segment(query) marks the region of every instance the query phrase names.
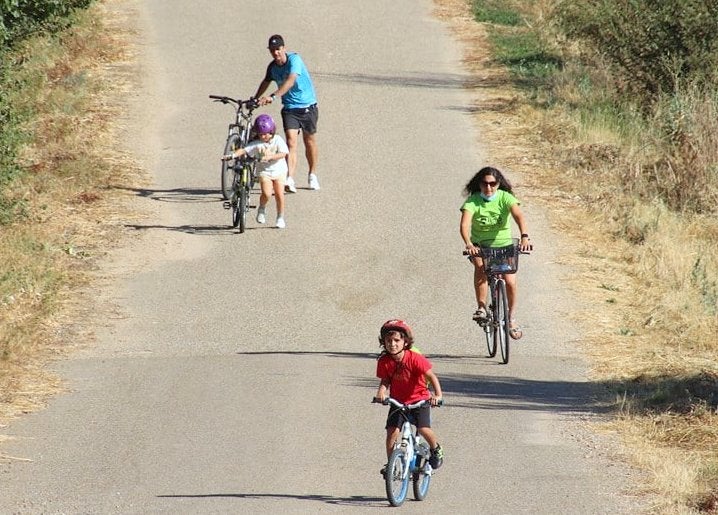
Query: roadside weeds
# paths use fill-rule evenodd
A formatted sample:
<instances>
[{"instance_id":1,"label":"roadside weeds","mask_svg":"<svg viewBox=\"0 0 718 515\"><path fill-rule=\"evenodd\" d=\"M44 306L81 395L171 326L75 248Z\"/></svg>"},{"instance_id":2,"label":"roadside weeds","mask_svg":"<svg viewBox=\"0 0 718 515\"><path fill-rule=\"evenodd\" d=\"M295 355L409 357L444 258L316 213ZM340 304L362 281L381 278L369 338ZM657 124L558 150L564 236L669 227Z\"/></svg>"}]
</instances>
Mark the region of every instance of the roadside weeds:
<instances>
[{"instance_id":1,"label":"roadside weeds","mask_svg":"<svg viewBox=\"0 0 718 515\"><path fill-rule=\"evenodd\" d=\"M507 71L491 60L486 27L475 21L468 0L434 0L436 15L447 22L465 49L464 64L475 78L466 87L475 92L474 117L491 165L523 175L519 187L521 198L542 206L555 230L571 250L555 257L573 270L572 289L590 308L575 315L585 337L578 345L591 361L591 380L606 386L605 402L613 408L611 420L591 426L593 431L608 433L620 439L624 447L619 458L632 464L639 473L631 493L642 496L650 513L702 513L718 511L716 473L718 458L718 412L711 406L693 399L716 398L715 385L717 354L702 339L715 332L715 326L697 325L670 310L682 302L680 295L696 293L694 285L676 285L667 289L657 274L653 284L645 283L632 268L646 267L650 274L669 273L674 266L682 266L680 253L669 263L649 251L665 242L648 242L642 256L627 244L611 236L611 230L624 230L617 219L612 227L585 206L594 193L589 188L591 181L567 167L567 156L573 151L568 120L556 119L531 107L531 103L513 85ZM658 218L665 224L677 223L665 211L641 212L637 204L626 227L639 227ZM683 226L681 230L711 238L697 218L693 229ZM674 341L677 348L663 347L663 341ZM598 169L593 180L603 177ZM695 371L714 371L695 376ZM672 292L662 299L665 290Z\"/></svg>"},{"instance_id":2,"label":"roadside weeds","mask_svg":"<svg viewBox=\"0 0 718 515\"><path fill-rule=\"evenodd\" d=\"M0 275L7 290L0 292L0 389L0 422L43 407L48 398L63 390L63 384L48 368L49 362L90 340L93 335L82 332L75 322L81 313L89 313L87 288L92 288L101 278L97 276L98 264L130 234L124 225L132 218L142 218L128 207L130 186L143 182L142 172L131 157L114 144L118 128L116 121L123 109L122 100L132 84L133 50L129 24L115 13L108 15L114 0L96 4L81 16L80 23L59 35L60 47L41 38L29 42L22 51L34 77L32 90L24 91L40 108L32 128L34 143L22 148L21 161L30 173L11 184L6 193L27 203L29 216L0 229Z\"/></svg>"}]
</instances>

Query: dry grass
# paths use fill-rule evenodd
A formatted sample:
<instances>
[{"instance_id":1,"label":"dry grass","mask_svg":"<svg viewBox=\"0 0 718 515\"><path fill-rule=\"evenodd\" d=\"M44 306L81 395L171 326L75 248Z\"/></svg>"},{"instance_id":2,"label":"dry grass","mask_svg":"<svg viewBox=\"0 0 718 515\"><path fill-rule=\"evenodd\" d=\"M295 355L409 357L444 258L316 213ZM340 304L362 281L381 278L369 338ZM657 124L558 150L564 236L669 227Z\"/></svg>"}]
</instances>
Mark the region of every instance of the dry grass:
<instances>
[{"instance_id":1,"label":"dry grass","mask_svg":"<svg viewBox=\"0 0 718 515\"><path fill-rule=\"evenodd\" d=\"M575 291L588 303L588 311L576 314L586 334L582 346L592 362L592 377L616 395L614 420L595 429L620 434L632 465L646 472L646 480L636 488L656 501L646 509L653 513L718 512L718 317L714 311L718 268L718 224L709 216L675 214L659 202L646 201L626 187L626 170L636 169L657 147L646 144L638 130L621 133L609 116L579 122L559 109L539 111L512 86L506 72L493 64L488 53L486 28L474 22L467 0L434 0L437 15L448 21L465 49L464 63L475 78L468 87L475 91L475 120L492 164L522 175L521 198L543 205L555 229L574 249L558 258L576 271L572 280ZM569 79L557 85L565 99L584 94ZM535 3L535 8L548 11L546 3Z\"/></svg>"},{"instance_id":2,"label":"dry grass","mask_svg":"<svg viewBox=\"0 0 718 515\"><path fill-rule=\"evenodd\" d=\"M122 209L128 200L120 187L138 181L138 169L129 158L116 150L112 122L123 107L117 102L130 79L120 66L131 59L129 40L124 21L104 14L111 1L95 6L77 26L61 35L61 45L42 39L31 41L20 51L25 62L24 73L32 86L17 94L18 101L29 102L40 109L31 128L35 143L22 149L21 160L29 173L11 185L7 196L28 201L29 218L2 228L0 235L0 308L0 421L35 410L63 386L45 367L47 362L77 345L85 337L72 327L77 310L86 309L77 298L78 292L89 284L89 274L108 250L121 239L128 209Z\"/></svg>"},{"instance_id":3,"label":"dry grass","mask_svg":"<svg viewBox=\"0 0 718 515\"><path fill-rule=\"evenodd\" d=\"M580 315L586 336L583 345L593 364L593 377L616 391L616 418L603 429L621 433L634 465L650 473L641 490L659 496L651 511L662 513L716 512L718 467L718 417L714 403L698 401L716 394L718 323L715 313L702 316L694 307L709 304L716 285L718 225L708 216L679 217L656 203L638 201L620 188L623 179L610 171L636 157L619 148L631 135L617 135L611 122L578 125L563 112L536 112L512 86L504 70L493 64L487 52L484 28L473 21L466 0L435 0L436 14L449 22L466 50L465 65L475 78L468 86L477 91L473 107L483 146L491 152L489 161L500 167L523 175L522 198L546 206L556 231L569 240L574 251L559 258L575 270L575 288L591 308ZM122 66L132 60L128 22L103 13L113 0L97 5L82 25L63 37L65 53L55 53L54 46L38 41L26 49L28 61L34 60L44 108L36 124L37 143L25 149L22 157L32 173L14 186L13 195L30 201L31 219L0 231L0 276L11 278L0 291L0 421L35 409L62 386L44 367L45 363L83 339L72 327L72 321L80 307L76 295L107 250L123 238L124 198L119 187L138 181L139 172L130 159L115 150L112 122L121 107L117 102L129 79ZM591 207L608 203L622 206L619 217ZM568 81L563 96L581 95ZM549 11L546 0L534 4L537 10ZM651 148L637 147L635 154L645 154Z\"/></svg>"}]
</instances>

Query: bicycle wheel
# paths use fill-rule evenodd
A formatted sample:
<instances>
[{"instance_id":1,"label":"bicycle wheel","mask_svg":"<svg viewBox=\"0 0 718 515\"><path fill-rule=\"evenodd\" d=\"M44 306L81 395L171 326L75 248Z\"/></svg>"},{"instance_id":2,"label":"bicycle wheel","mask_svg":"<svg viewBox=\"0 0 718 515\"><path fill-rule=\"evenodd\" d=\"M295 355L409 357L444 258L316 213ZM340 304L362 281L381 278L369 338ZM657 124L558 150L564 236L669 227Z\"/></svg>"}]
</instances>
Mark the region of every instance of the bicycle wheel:
<instances>
[{"instance_id":1,"label":"bicycle wheel","mask_svg":"<svg viewBox=\"0 0 718 515\"><path fill-rule=\"evenodd\" d=\"M232 194L232 188L234 172L233 169L233 160L227 161L222 160L221 177L221 191L224 199L229 200ZM231 132L227 139L223 155L228 155L238 148L240 144L240 135L235 132Z\"/></svg>"},{"instance_id":2,"label":"bicycle wheel","mask_svg":"<svg viewBox=\"0 0 718 515\"><path fill-rule=\"evenodd\" d=\"M249 192L246 186L242 185L240 188L238 206L238 216L239 232L242 233L245 231L246 225L246 221L248 208Z\"/></svg>"},{"instance_id":3,"label":"bicycle wheel","mask_svg":"<svg viewBox=\"0 0 718 515\"><path fill-rule=\"evenodd\" d=\"M240 175L235 172L233 168L229 168L234 174L232 189L229 201L232 211L232 226L236 228L239 224L239 191L241 187L239 183L240 181Z\"/></svg>"},{"instance_id":4,"label":"bicycle wheel","mask_svg":"<svg viewBox=\"0 0 718 515\"><path fill-rule=\"evenodd\" d=\"M240 218L239 197L237 194L233 194L233 197L231 201L232 211L232 227L237 228L240 223Z\"/></svg>"},{"instance_id":5,"label":"bicycle wheel","mask_svg":"<svg viewBox=\"0 0 718 515\"><path fill-rule=\"evenodd\" d=\"M419 501L424 500L427 496L431 480L431 475L424 473L424 466L425 460L418 456L417 457L417 469L413 474L413 488L414 498Z\"/></svg>"},{"instance_id":6,"label":"bicycle wheel","mask_svg":"<svg viewBox=\"0 0 718 515\"><path fill-rule=\"evenodd\" d=\"M502 358L502 363L507 364L509 360L509 317L508 302L505 281L499 280L496 285L496 306L494 311L496 316L495 325L496 337L498 340Z\"/></svg>"},{"instance_id":7,"label":"bicycle wheel","mask_svg":"<svg viewBox=\"0 0 718 515\"><path fill-rule=\"evenodd\" d=\"M487 346L488 353L488 357L495 357L497 350L497 343L494 332L493 308L492 301L487 308L488 321L481 327L484 332Z\"/></svg>"},{"instance_id":8,"label":"bicycle wheel","mask_svg":"<svg viewBox=\"0 0 718 515\"><path fill-rule=\"evenodd\" d=\"M405 500L408 492L409 474L405 467L405 450L401 448L395 448L388 460L385 476L385 482L387 498L392 506L400 506Z\"/></svg>"}]
</instances>

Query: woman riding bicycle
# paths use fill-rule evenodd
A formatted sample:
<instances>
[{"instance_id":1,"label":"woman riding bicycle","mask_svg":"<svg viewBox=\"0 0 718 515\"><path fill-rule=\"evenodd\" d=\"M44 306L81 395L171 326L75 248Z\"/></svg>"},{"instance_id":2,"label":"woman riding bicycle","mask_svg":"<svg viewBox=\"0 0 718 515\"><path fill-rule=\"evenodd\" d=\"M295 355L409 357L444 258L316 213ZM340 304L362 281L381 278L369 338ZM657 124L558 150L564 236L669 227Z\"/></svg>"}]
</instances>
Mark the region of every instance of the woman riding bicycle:
<instances>
[{"instance_id":1,"label":"woman riding bicycle","mask_svg":"<svg viewBox=\"0 0 718 515\"><path fill-rule=\"evenodd\" d=\"M518 250L525 251L532 250L526 222L518 201L512 192L512 185L497 168L484 167L466 184L465 191L468 197L461 207L460 233L470 259L474 265L474 282L476 298L478 307L473 316L474 320L481 322L487 320L487 304L488 284L479 246L498 247L504 246L511 240L510 214L518 226L521 236ZM507 289L510 325L509 334L514 339L522 338L523 333L515 318L517 302L517 291L516 274L506 274L504 278Z\"/></svg>"}]
</instances>

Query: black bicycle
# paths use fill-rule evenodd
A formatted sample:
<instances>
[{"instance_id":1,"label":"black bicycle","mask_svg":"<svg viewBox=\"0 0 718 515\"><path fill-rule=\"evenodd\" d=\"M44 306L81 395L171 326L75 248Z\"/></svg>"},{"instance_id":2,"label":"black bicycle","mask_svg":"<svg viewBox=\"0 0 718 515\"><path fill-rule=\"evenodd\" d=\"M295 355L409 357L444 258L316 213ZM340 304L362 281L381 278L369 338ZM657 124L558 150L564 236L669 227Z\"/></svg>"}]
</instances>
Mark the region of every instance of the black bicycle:
<instances>
[{"instance_id":1,"label":"black bicycle","mask_svg":"<svg viewBox=\"0 0 718 515\"><path fill-rule=\"evenodd\" d=\"M227 167L233 177L229 200L224 203L224 208L232 210L232 226L239 229L240 234L245 232L246 226L247 213L250 208L250 198L253 187L256 180L256 164L258 159L246 155L226 160L232 162Z\"/></svg>"},{"instance_id":2,"label":"black bicycle","mask_svg":"<svg viewBox=\"0 0 718 515\"><path fill-rule=\"evenodd\" d=\"M483 262L489 288L486 319L475 319L484 331L489 357L495 357L498 347L501 352L502 363L507 364L509 360L510 340L510 318L506 285L504 275L517 273L518 268L519 254L530 254L520 250L519 245L520 240L513 238L505 245L496 246L496 241L480 242L478 246ZM468 251L464 251L464 255L468 255Z\"/></svg>"},{"instance_id":3,"label":"black bicycle","mask_svg":"<svg viewBox=\"0 0 718 515\"><path fill-rule=\"evenodd\" d=\"M254 110L259 107L257 100L253 98L246 100L236 99L225 96L209 95L209 98L216 102L233 105L235 109L235 118L234 122L229 124L228 129L228 133L225 145L223 156L232 154L235 149L245 147L249 142L252 128L253 114ZM224 200L229 201L233 190L234 176L233 169L236 168L234 160L223 160L221 172L221 190Z\"/></svg>"}]
</instances>

